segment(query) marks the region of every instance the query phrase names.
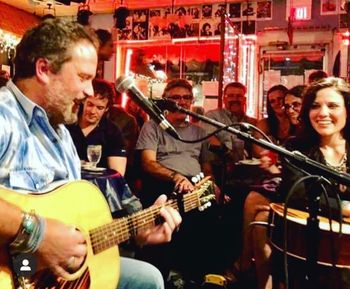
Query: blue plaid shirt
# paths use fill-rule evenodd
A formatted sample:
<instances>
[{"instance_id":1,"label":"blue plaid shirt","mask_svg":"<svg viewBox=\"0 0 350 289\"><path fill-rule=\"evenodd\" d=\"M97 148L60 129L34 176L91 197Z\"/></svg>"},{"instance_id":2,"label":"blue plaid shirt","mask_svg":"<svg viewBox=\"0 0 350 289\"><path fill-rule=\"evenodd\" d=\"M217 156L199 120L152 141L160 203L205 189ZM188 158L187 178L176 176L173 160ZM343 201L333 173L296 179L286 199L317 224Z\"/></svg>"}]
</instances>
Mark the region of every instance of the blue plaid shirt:
<instances>
[{"instance_id":1,"label":"blue plaid shirt","mask_svg":"<svg viewBox=\"0 0 350 289\"><path fill-rule=\"evenodd\" d=\"M9 81L6 87L0 88L0 184L11 189L36 192L45 191L47 187L57 182L80 179L80 161L68 130L62 124L55 130L50 124L45 111L25 96L12 81Z\"/></svg>"}]
</instances>

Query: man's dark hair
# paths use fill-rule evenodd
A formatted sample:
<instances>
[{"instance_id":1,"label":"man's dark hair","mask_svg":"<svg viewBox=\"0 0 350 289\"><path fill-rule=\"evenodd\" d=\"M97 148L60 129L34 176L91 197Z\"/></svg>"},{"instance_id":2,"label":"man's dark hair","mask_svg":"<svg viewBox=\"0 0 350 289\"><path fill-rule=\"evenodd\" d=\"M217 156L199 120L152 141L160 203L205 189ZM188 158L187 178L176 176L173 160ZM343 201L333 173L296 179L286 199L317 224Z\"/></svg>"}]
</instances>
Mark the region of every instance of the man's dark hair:
<instances>
[{"instance_id":1,"label":"man's dark hair","mask_svg":"<svg viewBox=\"0 0 350 289\"><path fill-rule=\"evenodd\" d=\"M297 85L293 87L287 91L286 96L287 94L289 95L293 95L295 97L299 98L303 98L303 93L305 90L307 86L305 85Z\"/></svg>"},{"instance_id":2,"label":"man's dark hair","mask_svg":"<svg viewBox=\"0 0 350 289\"><path fill-rule=\"evenodd\" d=\"M239 82L231 82L227 84L224 89L224 94L226 93L227 89L232 87L235 88L239 88L243 90L245 95L247 88L246 90L246 86Z\"/></svg>"},{"instance_id":3,"label":"man's dark hair","mask_svg":"<svg viewBox=\"0 0 350 289\"><path fill-rule=\"evenodd\" d=\"M313 72L309 75L308 79L308 83L310 84L316 81L318 81L324 78L327 78L328 76L326 72L322 70L318 70Z\"/></svg>"},{"instance_id":4,"label":"man's dark hair","mask_svg":"<svg viewBox=\"0 0 350 289\"><path fill-rule=\"evenodd\" d=\"M95 97L97 94L100 95L100 98L103 99L105 98L108 99L108 108L112 105L114 100L116 97L115 91L112 85L108 82L102 79L94 79L92 83Z\"/></svg>"},{"instance_id":5,"label":"man's dark hair","mask_svg":"<svg viewBox=\"0 0 350 289\"><path fill-rule=\"evenodd\" d=\"M189 91L192 95L192 86L187 80L183 79L174 79L170 81L169 81L166 86L163 93L162 98L167 97L167 93L172 89L176 87L182 87L189 90Z\"/></svg>"},{"instance_id":6,"label":"man's dark hair","mask_svg":"<svg viewBox=\"0 0 350 289\"><path fill-rule=\"evenodd\" d=\"M95 32L98 38L100 45L101 46L105 45L106 43L112 39L112 35L108 30L102 29L97 29Z\"/></svg>"},{"instance_id":7,"label":"man's dark hair","mask_svg":"<svg viewBox=\"0 0 350 289\"><path fill-rule=\"evenodd\" d=\"M90 43L98 50L98 42L95 35L76 22L56 18L43 21L37 26L27 31L16 48L16 53L14 61L15 69L14 81L19 79L28 78L34 76L36 72L36 61L41 58L47 59L50 64L51 69L55 74L60 70L63 64L71 59L71 48L77 43L84 40Z\"/></svg>"}]
</instances>

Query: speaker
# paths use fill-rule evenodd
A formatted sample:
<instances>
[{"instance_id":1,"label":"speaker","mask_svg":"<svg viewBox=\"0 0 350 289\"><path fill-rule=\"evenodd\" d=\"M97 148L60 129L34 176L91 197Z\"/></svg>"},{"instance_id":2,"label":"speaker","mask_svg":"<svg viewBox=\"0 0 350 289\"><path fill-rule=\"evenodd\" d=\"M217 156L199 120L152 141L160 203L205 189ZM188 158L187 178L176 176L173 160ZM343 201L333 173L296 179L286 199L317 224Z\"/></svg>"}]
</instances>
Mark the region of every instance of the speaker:
<instances>
[{"instance_id":1,"label":"speaker","mask_svg":"<svg viewBox=\"0 0 350 289\"><path fill-rule=\"evenodd\" d=\"M92 12L89 10L85 10L86 9L82 10L79 10L77 16L77 22L82 25L85 26L85 25L89 25L89 18L91 14L92 16Z\"/></svg>"},{"instance_id":2,"label":"speaker","mask_svg":"<svg viewBox=\"0 0 350 289\"><path fill-rule=\"evenodd\" d=\"M126 19L129 15L129 11L127 7L122 6L115 9L113 17L115 18L115 27L118 29L124 29L126 26Z\"/></svg>"}]
</instances>

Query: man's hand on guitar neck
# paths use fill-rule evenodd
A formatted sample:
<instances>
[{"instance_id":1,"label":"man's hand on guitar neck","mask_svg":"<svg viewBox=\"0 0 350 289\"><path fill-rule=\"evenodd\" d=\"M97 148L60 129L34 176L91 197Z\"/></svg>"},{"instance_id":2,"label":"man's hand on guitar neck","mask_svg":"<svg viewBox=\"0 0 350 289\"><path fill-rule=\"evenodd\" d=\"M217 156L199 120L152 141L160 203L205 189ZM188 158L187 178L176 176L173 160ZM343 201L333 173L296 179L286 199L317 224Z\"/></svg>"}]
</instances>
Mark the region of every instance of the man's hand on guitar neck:
<instances>
[{"instance_id":1,"label":"man's hand on guitar neck","mask_svg":"<svg viewBox=\"0 0 350 289\"><path fill-rule=\"evenodd\" d=\"M175 184L174 187L175 192L184 193L188 192L193 191L194 187L192 183L184 176L179 173L175 173L172 179Z\"/></svg>"},{"instance_id":2,"label":"man's hand on guitar neck","mask_svg":"<svg viewBox=\"0 0 350 289\"><path fill-rule=\"evenodd\" d=\"M153 227L139 232L135 239L136 239L136 243L142 246L148 244L158 244L172 241L171 240L173 231L178 228L182 220L180 214L173 208L169 206L165 206L160 209L160 214L164 221L162 224ZM155 202L153 206L160 206L166 203L167 199L166 195L161 195Z\"/></svg>"},{"instance_id":3,"label":"man's hand on guitar neck","mask_svg":"<svg viewBox=\"0 0 350 289\"><path fill-rule=\"evenodd\" d=\"M68 226L58 221L51 219L46 219L46 229L44 238L39 248L35 254L37 255L39 263L39 269L48 268L58 276L62 277L70 272L73 272L79 269L85 258L87 251L84 237L82 233L78 231L72 226Z\"/></svg>"}]
</instances>

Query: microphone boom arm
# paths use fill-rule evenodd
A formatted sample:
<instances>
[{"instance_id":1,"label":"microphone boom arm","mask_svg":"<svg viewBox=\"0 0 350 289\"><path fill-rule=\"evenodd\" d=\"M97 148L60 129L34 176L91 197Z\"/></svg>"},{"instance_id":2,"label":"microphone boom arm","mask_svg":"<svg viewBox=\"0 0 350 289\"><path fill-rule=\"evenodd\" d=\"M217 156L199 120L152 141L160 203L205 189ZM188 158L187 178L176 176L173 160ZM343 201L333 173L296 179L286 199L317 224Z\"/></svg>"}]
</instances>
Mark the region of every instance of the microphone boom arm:
<instances>
[{"instance_id":1,"label":"microphone boom arm","mask_svg":"<svg viewBox=\"0 0 350 289\"><path fill-rule=\"evenodd\" d=\"M201 120L218 128L221 128L235 135L239 138L245 141L251 142L265 148L275 152L284 157L297 166L301 167L310 174L319 175L336 180L337 182L345 185L350 187L350 175L346 173L339 172L332 169L309 158L301 153L297 151L289 151L284 148L269 142L263 139L258 139L247 133L233 127L228 127L224 124L220 122L199 114L193 112L182 107L178 105L174 102L167 108L171 111L179 111L189 115L197 119Z\"/></svg>"}]
</instances>

